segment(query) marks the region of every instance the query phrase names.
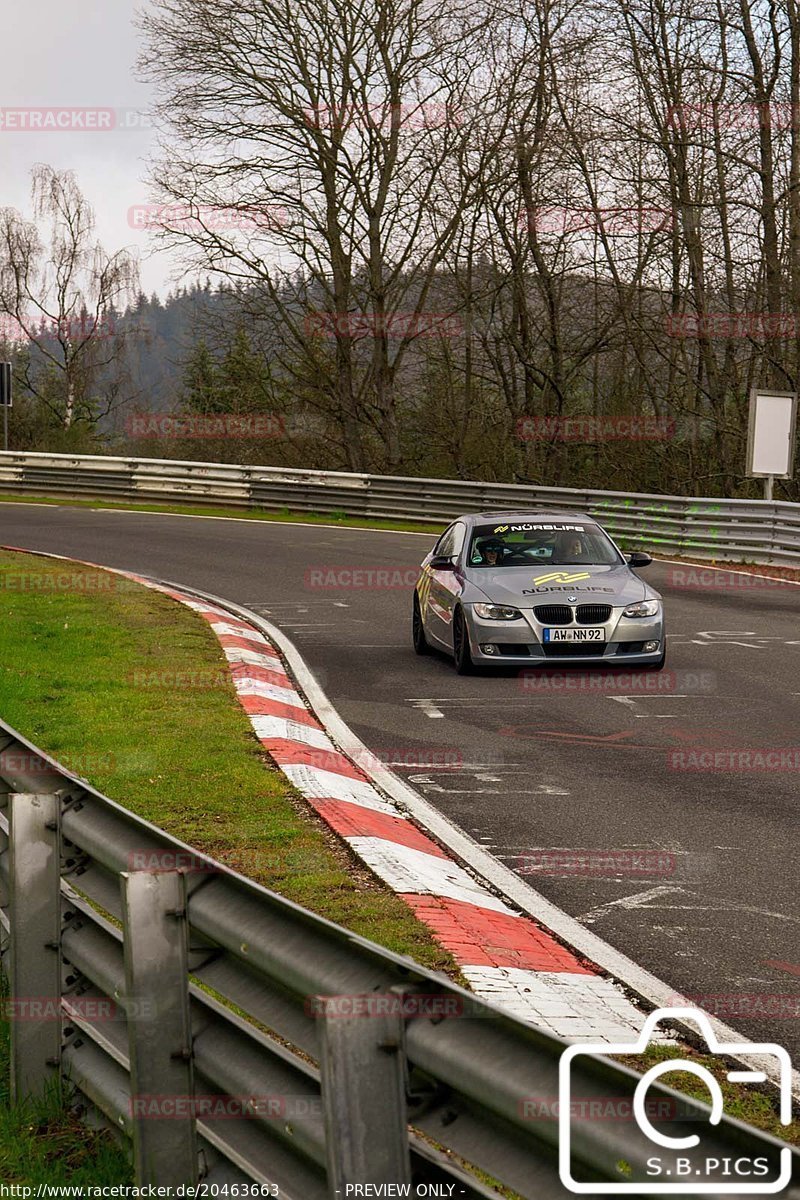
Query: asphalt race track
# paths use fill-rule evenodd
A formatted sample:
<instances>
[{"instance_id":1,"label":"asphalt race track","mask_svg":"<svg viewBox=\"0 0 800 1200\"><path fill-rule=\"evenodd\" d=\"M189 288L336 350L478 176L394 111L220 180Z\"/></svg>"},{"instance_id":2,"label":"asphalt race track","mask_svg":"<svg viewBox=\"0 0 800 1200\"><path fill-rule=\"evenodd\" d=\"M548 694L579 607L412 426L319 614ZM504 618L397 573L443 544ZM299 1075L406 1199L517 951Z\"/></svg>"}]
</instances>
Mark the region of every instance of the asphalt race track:
<instances>
[{"instance_id":1,"label":"asphalt race track","mask_svg":"<svg viewBox=\"0 0 800 1200\"><path fill-rule=\"evenodd\" d=\"M459 678L443 657L416 658L410 646L410 572L434 542L431 536L5 504L0 512L0 543L57 553L156 576L216 593L267 616L293 639L338 710L365 743L459 825L556 904L642 965L754 1040L777 1041L796 1055L800 1049L800 897L798 861L798 779L800 775L800 588L738 578L742 586L711 586L679 564L653 563L646 576L666 597L669 658L664 676L648 675L650 692L628 674L599 689L584 675L520 678L515 671Z\"/></svg>"}]
</instances>

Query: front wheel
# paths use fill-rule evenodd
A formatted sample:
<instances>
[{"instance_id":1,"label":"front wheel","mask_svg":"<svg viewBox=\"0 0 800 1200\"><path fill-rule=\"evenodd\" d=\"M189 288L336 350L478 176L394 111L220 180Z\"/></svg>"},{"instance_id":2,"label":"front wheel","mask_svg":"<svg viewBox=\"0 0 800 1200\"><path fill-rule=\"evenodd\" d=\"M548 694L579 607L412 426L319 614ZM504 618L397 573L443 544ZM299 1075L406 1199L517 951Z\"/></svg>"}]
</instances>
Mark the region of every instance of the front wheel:
<instances>
[{"instance_id":1,"label":"front wheel","mask_svg":"<svg viewBox=\"0 0 800 1200\"><path fill-rule=\"evenodd\" d=\"M456 609L453 620L453 631L454 661L456 672L460 675L469 675L475 673L475 667L471 655L469 643L469 638L462 610Z\"/></svg>"},{"instance_id":2,"label":"front wheel","mask_svg":"<svg viewBox=\"0 0 800 1200\"><path fill-rule=\"evenodd\" d=\"M425 635L422 616L417 595L415 593L413 601L412 622L412 636L414 649L417 655L425 655L430 653L430 647Z\"/></svg>"}]
</instances>

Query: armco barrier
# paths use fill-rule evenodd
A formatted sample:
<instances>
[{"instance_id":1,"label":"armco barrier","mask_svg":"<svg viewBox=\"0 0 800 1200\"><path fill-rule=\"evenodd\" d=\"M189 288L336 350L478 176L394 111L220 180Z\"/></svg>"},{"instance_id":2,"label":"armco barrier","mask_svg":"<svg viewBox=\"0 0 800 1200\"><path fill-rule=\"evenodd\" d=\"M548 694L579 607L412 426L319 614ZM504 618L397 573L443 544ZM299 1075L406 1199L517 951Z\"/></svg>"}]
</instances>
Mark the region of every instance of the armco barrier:
<instances>
[{"instance_id":1,"label":"armco barrier","mask_svg":"<svg viewBox=\"0 0 800 1200\"><path fill-rule=\"evenodd\" d=\"M642 547L706 559L800 565L800 503L666 496L465 481L409 478L201 462L17 452L0 452L0 494L88 497L155 503L182 503L280 511L339 513L359 517L444 522L464 512L533 507L567 508L588 512L597 517L626 548Z\"/></svg>"},{"instance_id":2,"label":"armco barrier","mask_svg":"<svg viewBox=\"0 0 800 1200\"><path fill-rule=\"evenodd\" d=\"M60 767L0 721L0 923L10 991L13 1096L36 1095L55 1078L72 1088L95 1120L102 1118L132 1142L137 1183L174 1186L204 1181L207 1195L279 1195L284 1200L332 1200L350 1195L380 1195L379 1185L394 1184L392 1195L499 1196L491 1180L528 1200L566 1195L558 1174L558 1064L565 1043L476 999L444 978L304 910L163 833ZM605 1059L581 1056L572 1096L604 1108L604 1120L576 1120L572 1130L574 1168L580 1177L619 1187L648 1178L646 1165L655 1148L629 1117L637 1076ZM707 1109L656 1084L647 1096L671 1116L670 1136L703 1135L705 1153L721 1163L778 1154L780 1142L728 1118L711 1128ZM610 1095L627 1108L627 1119L605 1112ZM796 1156L793 1180L780 1195L800 1200ZM660 1150L662 1162L673 1164L676 1152ZM211 1185L240 1184L236 1191L211 1190ZM239 1190L256 1182L263 1191Z\"/></svg>"}]
</instances>

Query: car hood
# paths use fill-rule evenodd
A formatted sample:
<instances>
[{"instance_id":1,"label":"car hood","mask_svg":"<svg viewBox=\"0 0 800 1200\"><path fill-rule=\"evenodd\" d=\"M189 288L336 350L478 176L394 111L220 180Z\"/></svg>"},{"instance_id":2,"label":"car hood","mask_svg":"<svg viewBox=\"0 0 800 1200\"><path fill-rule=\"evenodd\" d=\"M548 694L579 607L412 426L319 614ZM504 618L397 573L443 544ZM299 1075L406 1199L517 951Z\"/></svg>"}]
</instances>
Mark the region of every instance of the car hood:
<instances>
[{"instance_id":1,"label":"car hood","mask_svg":"<svg viewBox=\"0 0 800 1200\"><path fill-rule=\"evenodd\" d=\"M569 602L570 597L576 597L576 602L603 602L618 606L627 605L644 599L659 598L659 594L646 584L625 563L613 566L569 566L565 567L525 566L468 569L464 571L465 584L464 601L471 602L487 600L520 608L529 608L541 603Z\"/></svg>"}]
</instances>

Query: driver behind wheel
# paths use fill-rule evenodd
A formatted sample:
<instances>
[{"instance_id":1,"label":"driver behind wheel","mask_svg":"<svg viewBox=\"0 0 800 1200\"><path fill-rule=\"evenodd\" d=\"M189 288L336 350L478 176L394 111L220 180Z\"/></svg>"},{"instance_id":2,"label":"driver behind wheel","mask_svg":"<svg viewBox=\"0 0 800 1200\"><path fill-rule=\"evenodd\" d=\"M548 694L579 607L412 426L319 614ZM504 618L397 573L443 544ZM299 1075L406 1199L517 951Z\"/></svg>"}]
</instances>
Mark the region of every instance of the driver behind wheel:
<instances>
[{"instance_id":1,"label":"driver behind wheel","mask_svg":"<svg viewBox=\"0 0 800 1200\"><path fill-rule=\"evenodd\" d=\"M497 539L486 539L476 545L480 558L481 564L494 567L502 564L505 551L505 547L503 542Z\"/></svg>"},{"instance_id":2,"label":"driver behind wheel","mask_svg":"<svg viewBox=\"0 0 800 1200\"><path fill-rule=\"evenodd\" d=\"M582 563L590 561L590 557L582 539L579 535L572 533L562 536L559 540L558 556L561 563Z\"/></svg>"}]
</instances>

